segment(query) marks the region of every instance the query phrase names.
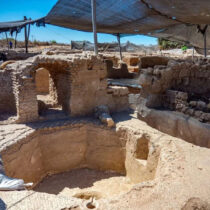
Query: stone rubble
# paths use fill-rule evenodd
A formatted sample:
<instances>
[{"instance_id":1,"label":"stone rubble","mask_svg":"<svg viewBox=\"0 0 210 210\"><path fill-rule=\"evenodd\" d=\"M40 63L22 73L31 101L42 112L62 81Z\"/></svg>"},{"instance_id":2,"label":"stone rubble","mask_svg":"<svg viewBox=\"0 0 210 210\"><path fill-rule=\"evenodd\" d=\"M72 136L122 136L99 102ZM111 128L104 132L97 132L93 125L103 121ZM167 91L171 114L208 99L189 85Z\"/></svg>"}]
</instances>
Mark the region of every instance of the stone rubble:
<instances>
[{"instance_id":1,"label":"stone rubble","mask_svg":"<svg viewBox=\"0 0 210 210\"><path fill-rule=\"evenodd\" d=\"M210 146L209 140L210 132L210 111L208 107L210 100L210 60L206 59L195 59L194 61L186 60L168 60L167 65L156 65L152 64L152 66L147 68L142 68L139 78L139 82L142 86L141 95L138 105L139 119L146 121L150 125L162 131L174 136L179 137L191 142L197 142L196 144L201 145L200 141L205 142L205 146ZM197 131L197 135L194 131L195 128ZM158 118L161 117L160 121Z\"/></svg>"},{"instance_id":2,"label":"stone rubble","mask_svg":"<svg viewBox=\"0 0 210 210\"><path fill-rule=\"evenodd\" d=\"M110 117L110 113L109 110L107 106L102 105L95 108L95 114L96 118L99 118L101 122L105 124L109 127L110 127L110 128L115 126L115 124L111 116Z\"/></svg>"}]
</instances>

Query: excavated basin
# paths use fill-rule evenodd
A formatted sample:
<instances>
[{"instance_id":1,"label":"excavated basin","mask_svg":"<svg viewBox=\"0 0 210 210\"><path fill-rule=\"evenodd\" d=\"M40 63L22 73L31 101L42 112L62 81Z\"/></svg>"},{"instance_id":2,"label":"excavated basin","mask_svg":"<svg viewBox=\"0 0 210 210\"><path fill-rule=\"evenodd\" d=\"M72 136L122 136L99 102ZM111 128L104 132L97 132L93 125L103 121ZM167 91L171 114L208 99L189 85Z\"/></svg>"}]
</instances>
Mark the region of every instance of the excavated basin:
<instances>
[{"instance_id":1,"label":"excavated basin","mask_svg":"<svg viewBox=\"0 0 210 210\"><path fill-rule=\"evenodd\" d=\"M92 198L96 199L112 197L130 191L133 185L140 182L154 179L159 156L159 152L153 148L148 136L144 135L137 135L121 130L109 129L91 124L75 124L67 127L45 128L40 129L9 147L3 154L3 159L7 175L12 177L21 178L26 182L34 182L33 190L40 192L45 192L58 195L71 196L82 199L88 199Z\"/></svg>"}]
</instances>

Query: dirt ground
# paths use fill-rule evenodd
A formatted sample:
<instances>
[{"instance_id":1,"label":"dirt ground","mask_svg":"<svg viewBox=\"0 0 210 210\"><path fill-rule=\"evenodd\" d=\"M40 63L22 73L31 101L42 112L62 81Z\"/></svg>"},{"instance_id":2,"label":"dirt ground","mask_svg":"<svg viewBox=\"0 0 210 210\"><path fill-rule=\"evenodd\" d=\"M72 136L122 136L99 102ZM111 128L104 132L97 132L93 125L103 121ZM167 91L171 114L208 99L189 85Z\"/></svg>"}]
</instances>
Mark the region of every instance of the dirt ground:
<instances>
[{"instance_id":1,"label":"dirt ground","mask_svg":"<svg viewBox=\"0 0 210 210\"><path fill-rule=\"evenodd\" d=\"M40 183L36 186L34 190L38 192L43 192L51 194L67 196L71 196L81 198L88 199L91 197L95 197L96 199L112 197L114 195L123 194L129 191L132 187L132 183L124 176L120 174L113 172L106 171L106 172L88 169L78 169L72 171L55 175L50 176L46 178Z\"/></svg>"}]
</instances>

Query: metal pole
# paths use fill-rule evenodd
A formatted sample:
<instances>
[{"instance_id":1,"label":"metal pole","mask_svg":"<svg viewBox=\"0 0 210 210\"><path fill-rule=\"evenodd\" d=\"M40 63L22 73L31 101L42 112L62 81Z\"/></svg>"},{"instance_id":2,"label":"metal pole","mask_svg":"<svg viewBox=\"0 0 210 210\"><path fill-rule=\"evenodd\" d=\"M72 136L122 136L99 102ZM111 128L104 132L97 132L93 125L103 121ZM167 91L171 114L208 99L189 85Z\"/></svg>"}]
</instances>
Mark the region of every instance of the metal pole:
<instances>
[{"instance_id":1,"label":"metal pole","mask_svg":"<svg viewBox=\"0 0 210 210\"><path fill-rule=\"evenodd\" d=\"M28 46L30 33L30 24L28 25L28 29L27 42L27 48Z\"/></svg>"},{"instance_id":2,"label":"metal pole","mask_svg":"<svg viewBox=\"0 0 210 210\"><path fill-rule=\"evenodd\" d=\"M25 38L25 52L28 53L28 44L27 31L27 26L26 24L24 28ZM27 20L26 16L24 16L24 20Z\"/></svg>"},{"instance_id":3,"label":"metal pole","mask_svg":"<svg viewBox=\"0 0 210 210\"><path fill-rule=\"evenodd\" d=\"M194 45L193 47L193 51L192 56L192 60L194 60Z\"/></svg>"},{"instance_id":4,"label":"metal pole","mask_svg":"<svg viewBox=\"0 0 210 210\"><path fill-rule=\"evenodd\" d=\"M30 30L30 23L28 26L28 32L27 39L29 42Z\"/></svg>"},{"instance_id":5,"label":"metal pole","mask_svg":"<svg viewBox=\"0 0 210 210\"><path fill-rule=\"evenodd\" d=\"M97 40L97 35L96 20L96 0L91 0L92 16L92 24L94 36L94 49L95 55L98 55L98 51Z\"/></svg>"},{"instance_id":6,"label":"metal pole","mask_svg":"<svg viewBox=\"0 0 210 210\"><path fill-rule=\"evenodd\" d=\"M120 34L117 34L117 38L119 47L120 59L122 62L122 53L120 39Z\"/></svg>"},{"instance_id":7,"label":"metal pole","mask_svg":"<svg viewBox=\"0 0 210 210\"><path fill-rule=\"evenodd\" d=\"M17 32L16 30L15 41L15 49L17 46Z\"/></svg>"},{"instance_id":8,"label":"metal pole","mask_svg":"<svg viewBox=\"0 0 210 210\"><path fill-rule=\"evenodd\" d=\"M28 46L27 33L27 24L24 29L25 31L24 30L25 36L25 52L28 53Z\"/></svg>"},{"instance_id":9,"label":"metal pole","mask_svg":"<svg viewBox=\"0 0 210 210\"><path fill-rule=\"evenodd\" d=\"M204 36L204 53L205 59L207 57L207 53L206 42L206 31L205 29Z\"/></svg>"},{"instance_id":10,"label":"metal pole","mask_svg":"<svg viewBox=\"0 0 210 210\"><path fill-rule=\"evenodd\" d=\"M9 50L9 42L7 34L7 32L5 32L5 34L7 42L8 52Z\"/></svg>"}]
</instances>

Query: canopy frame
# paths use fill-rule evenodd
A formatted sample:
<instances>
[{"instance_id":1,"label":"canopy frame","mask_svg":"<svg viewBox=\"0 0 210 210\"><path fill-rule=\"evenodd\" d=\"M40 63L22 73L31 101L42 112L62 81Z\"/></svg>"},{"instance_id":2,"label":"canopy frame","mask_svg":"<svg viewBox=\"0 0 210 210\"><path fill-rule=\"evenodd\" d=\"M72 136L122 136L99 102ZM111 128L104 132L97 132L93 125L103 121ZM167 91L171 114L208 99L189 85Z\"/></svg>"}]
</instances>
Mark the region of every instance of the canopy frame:
<instances>
[{"instance_id":1,"label":"canopy frame","mask_svg":"<svg viewBox=\"0 0 210 210\"><path fill-rule=\"evenodd\" d=\"M91 0L92 17L92 25L93 29L94 41L94 49L95 55L98 55L98 46L97 42L98 44L97 37L97 29L96 20L97 22L96 17L96 0Z\"/></svg>"}]
</instances>

